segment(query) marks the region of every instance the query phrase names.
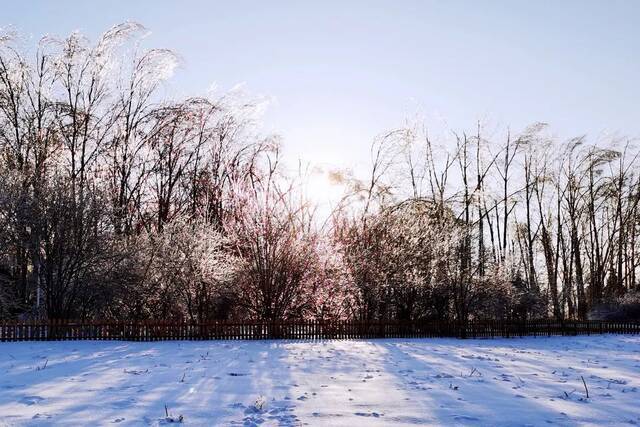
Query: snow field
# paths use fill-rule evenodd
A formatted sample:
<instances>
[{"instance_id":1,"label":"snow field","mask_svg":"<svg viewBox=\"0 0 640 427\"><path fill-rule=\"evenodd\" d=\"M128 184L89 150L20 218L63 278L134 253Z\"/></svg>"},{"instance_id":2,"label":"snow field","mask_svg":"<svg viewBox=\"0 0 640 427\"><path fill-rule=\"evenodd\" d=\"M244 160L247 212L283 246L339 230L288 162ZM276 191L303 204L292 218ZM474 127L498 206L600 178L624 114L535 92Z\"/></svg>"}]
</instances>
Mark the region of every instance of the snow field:
<instances>
[{"instance_id":1,"label":"snow field","mask_svg":"<svg viewBox=\"0 0 640 427\"><path fill-rule=\"evenodd\" d=\"M432 339L408 339L300 342L290 341L234 341L133 343L125 342L37 342L0 344L0 425L36 426L47 425L165 425L183 416L183 425L268 426L329 425L333 426L454 425L505 426L528 425L631 425L640 423L640 336L603 335L597 336L478 340Z\"/></svg>"}]
</instances>

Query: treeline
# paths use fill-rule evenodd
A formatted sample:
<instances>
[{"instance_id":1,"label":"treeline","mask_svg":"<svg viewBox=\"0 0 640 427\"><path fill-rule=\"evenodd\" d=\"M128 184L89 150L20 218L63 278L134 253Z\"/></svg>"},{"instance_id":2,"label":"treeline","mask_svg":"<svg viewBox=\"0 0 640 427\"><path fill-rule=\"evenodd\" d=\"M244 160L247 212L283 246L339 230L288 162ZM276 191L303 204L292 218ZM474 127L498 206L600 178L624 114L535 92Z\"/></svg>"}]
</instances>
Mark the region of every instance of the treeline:
<instances>
[{"instance_id":1,"label":"treeline","mask_svg":"<svg viewBox=\"0 0 640 427\"><path fill-rule=\"evenodd\" d=\"M365 187L364 207L359 216L344 218L338 226L338 243L344 264L361 300L358 306L363 317L421 318L467 320L472 318L525 319L551 317L557 319L640 319L640 302L636 272L637 268L640 183L636 148L630 140L613 138L605 143L588 144L584 136L560 142L549 135L546 124L537 123L520 133L485 137L479 124L473 133L450 133L435 141L423 127L413 126L383 135L373 146L373 166L371 178Z\"/></svg>"},{"instance_id":2,"label":"treeline","mask_svg":"<svg viewBox=\"0 0 640 427\"><path fill-rule=\"evenodd\" d=\"M372 144L372 170L366 181L336 171L332 176L348 190L327 221L316 218L316 207L305 196L300 178L291 177L281 163L279 140L259 133L253 119L257 106L235 93L176 100L163 96L164 85L178 63L175 53L160 49L143 50L138 40L145 30L136 23L113 26L95 44L76 33L64 39L43 38L33 53L9 33L0 36L0 318L177 319L199 321L219 319L355 319L440 320L617 317L638 317L637 238L640 181L635 146L625 139L591 145L582 137L559 143L549 136L545 125L538 124L518 134L489 134L479 125L473 133L449 133L436 139L416 125L386 133Z\"/></svg>"}]
</instances>

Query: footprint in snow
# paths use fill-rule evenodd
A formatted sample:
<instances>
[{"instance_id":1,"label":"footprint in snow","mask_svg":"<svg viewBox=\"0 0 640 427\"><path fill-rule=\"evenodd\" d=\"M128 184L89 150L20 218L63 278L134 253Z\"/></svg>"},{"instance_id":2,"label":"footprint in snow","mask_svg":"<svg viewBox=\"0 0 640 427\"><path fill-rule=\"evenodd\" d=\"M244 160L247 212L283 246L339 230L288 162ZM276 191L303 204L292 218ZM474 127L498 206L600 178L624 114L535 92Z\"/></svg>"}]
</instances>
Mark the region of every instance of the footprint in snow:
<instances>
[{"instance_id":1,"label":"footprint in snow","mask_svg":"<svg viewBox=\"0 0 640 427\"><path fill-rule=\"evenodd\" d=\"M19 402L29 406L40 403L41 402L45 400L42 396L24 396L21 400L20 398Z\"/></svg>"},{"instance_id":2,"label":"footprint in snow","mask_svg":"<svg viewBox=\"0 0 640 427\"><path fill-rule=\"evenodd\" d=\"M454 415L453 418L457 421L478 421L481 420L477 417L470 416L466 415Z\"/></svg>"},{"instance_id":3,"label":"footprint in snow","mask_svg":"<svg viewBox=\"0 0 640 427\"><path fill-rule=\"evenodd\" d=\"M366 413L364 412L357 412L353 414L357 416L367 417L371 417L378 418L382 416L384 416L384 414L382 414L375 412Z\"/></svg>"},{"instance_id":4,"label":"footprint in snow","mask_svg":"<svg viewBox=\"0 0 640 427\"><path fill-rule=\"evenodd\" d=\"M239 402L234 403L230 404L229 403L228 407L233 409L244 408L245 408L245 405Z\"/></svg>"},{"instance_id":5,"label":"footprint in snow","mask_svg":"<svg viewBox=\"0 0 640 427\"><path fill-rule=\"evenodd\" d=\"M43 413L37 413L31 418L34 419L51 419L53 416L49 414Z\"/></svg>"}]
</instances>

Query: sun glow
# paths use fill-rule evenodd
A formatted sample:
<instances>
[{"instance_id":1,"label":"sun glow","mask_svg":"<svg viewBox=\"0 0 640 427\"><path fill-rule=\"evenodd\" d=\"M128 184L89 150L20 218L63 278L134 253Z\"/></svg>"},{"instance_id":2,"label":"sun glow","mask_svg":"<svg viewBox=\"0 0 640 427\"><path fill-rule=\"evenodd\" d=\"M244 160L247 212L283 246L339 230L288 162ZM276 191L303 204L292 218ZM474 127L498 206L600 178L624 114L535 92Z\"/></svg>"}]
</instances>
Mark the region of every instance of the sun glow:
<instances>
[{"instance_id":1,"label":"sun glow","mask_svg":"<svg viewBox=\"0 0 640 427\"><path fill-rule=\"evenodd\" d=\"M305 191L306 197L313 203L317 205L317 213L319 218L324 219L328 217L346 195L348 190L348 176L346 172L324 165L326 166L316 166L312 168L306 180Z\"/></svg>"}]
</instances>

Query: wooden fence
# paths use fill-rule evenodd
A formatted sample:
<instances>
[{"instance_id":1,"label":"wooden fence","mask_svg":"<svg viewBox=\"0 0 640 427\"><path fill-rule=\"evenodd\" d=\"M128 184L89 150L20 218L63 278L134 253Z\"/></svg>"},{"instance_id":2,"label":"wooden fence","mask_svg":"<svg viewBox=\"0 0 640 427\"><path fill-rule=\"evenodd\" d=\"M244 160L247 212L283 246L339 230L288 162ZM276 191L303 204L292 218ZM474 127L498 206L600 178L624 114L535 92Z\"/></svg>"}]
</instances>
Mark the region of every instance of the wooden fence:
<instances>
[{"instance_id":1,"label":"wooden fence","mask_svg":"<svg viewBox=\"0 0 640 427\"><path fill-rule=\"evenodd\" d=\"M640 334L640 322L578 321L559 321L549 320L518 322L492 321L473 321L463 324L452 322L391 322L323 321L262 322L221 322L199 323L155 321L119 322L95 321L52 320L48 321L0 321L0 341L108 340L147 341L182 340L248 340L281 339L306 340L331 339L410 338L435 338L442 337L475 338L601 334L605 333Z\"/></svg>"}]
</instances>

